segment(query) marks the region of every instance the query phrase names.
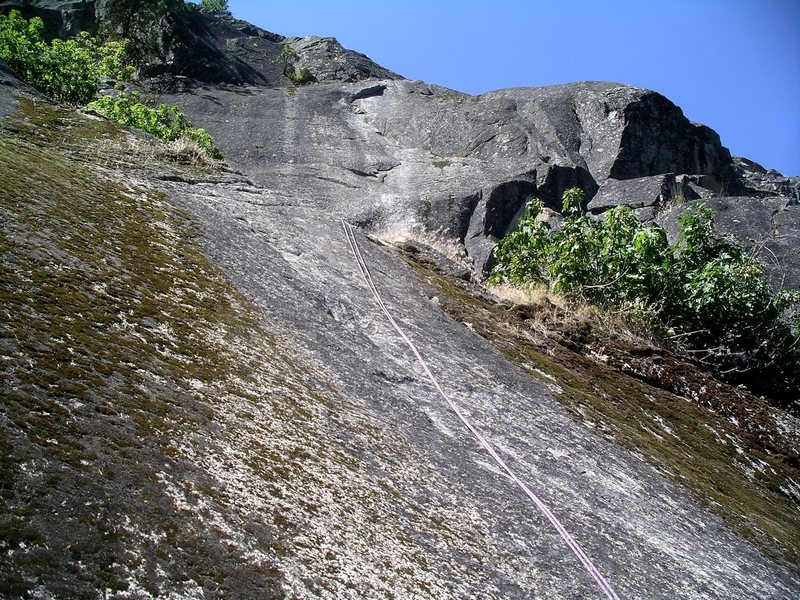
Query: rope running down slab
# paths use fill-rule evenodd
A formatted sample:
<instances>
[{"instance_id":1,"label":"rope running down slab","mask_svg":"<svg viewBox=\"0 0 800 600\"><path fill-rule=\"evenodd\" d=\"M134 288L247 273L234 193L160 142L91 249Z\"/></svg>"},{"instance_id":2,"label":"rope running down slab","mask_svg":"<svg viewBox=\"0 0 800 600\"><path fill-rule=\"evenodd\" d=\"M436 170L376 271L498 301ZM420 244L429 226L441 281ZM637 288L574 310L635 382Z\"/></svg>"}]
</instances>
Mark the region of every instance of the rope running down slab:
<instances>
[{"instance_id":1,"label":"rope running down slab","mask_svg":"<svg viewBox=\"0 0 800 600\"><path fill-rule=\"evenodd\" d=\"M450 407L473 435L501 468L531 500L545 516L579 560L583 566L610 600L620 600L614 590L579 545L550 510L511 469L483 436L468 420L442 388L416 347L397 323L386 306L372 277L365 260L358 245L352 225L342 219L341 223L359 269L375 300L392 326L409 347L436 389Z\"/></svg>"}]
</instances>

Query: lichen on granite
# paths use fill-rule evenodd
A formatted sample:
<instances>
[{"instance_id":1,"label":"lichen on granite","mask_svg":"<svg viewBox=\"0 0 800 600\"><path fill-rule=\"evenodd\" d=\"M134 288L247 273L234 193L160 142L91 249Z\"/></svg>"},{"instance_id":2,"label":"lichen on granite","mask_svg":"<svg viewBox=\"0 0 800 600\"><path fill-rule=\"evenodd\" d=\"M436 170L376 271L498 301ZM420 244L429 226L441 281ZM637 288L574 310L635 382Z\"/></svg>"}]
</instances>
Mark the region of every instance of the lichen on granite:
<instances>
[{"instance_id":1,"label":"lichen on granite","mask_svg":"<svg viewBox=\"0 0 800 600\"><path fill-rule=\"evenodd\" d=\"M555 397L574 415L576 421L628 448L685 488L766 554L797 571L800 567L797 541L800 537L800 497L790 492L800 479L800 421L742 390L717 381L696 366L650 346L644 337L632 343L598 321L552 317L544 306L516 306L498 301L472 284L441 272L433 261L419 260L419 255L400 248L401 254L426 283L436 289L444 310L479 333L524 370L556 391Z\"/></svg>"},{"instance_id":2,"label":"lichen on granite","mask_svg":"<svg viewBox=\"0 0 800 600\"><path fill-rule=\"evenodd\" d=\"M229 284L223 272L204 255L194 223L154 185L156 171L172 172L169 164L130 168L136 157L126 135L90 118L26 101L0 136L2 198L0 359L2 367L0 552L2 556L2 596L145 598L168 594L175 599L238 595L249 597L447 597L471 595L479 588L490 597L500 597L503 589L533 588L543 575L509 550L467 498L467 491L445 480L381 418L341 394L326 369L298 348L279 323L272 321ZM499 577L472 573L490 551ZM102 140L108 153L99 166L92 159ZM418 498L418 481L438 491Z\"/></svg>"}]
</instances>

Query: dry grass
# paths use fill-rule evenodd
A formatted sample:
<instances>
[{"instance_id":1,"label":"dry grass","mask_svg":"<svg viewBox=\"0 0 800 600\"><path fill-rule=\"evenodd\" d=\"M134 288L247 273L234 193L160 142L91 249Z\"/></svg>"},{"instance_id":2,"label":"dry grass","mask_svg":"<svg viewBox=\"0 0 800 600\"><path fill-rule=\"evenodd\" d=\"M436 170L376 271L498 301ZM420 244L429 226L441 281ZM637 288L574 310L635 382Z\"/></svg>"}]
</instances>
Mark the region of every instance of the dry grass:
<instances>
[{"instance_id":1,"label":"dry grass","mask_svg":"<svg viewBox=\"0 0 800 600\"><path fill-rule=\"evenodd\" d=\"M505 283L493 286L488 289L501 301L515 305L532 306L540 306L548 303L564 310L568 307L565 299L545 286L541 285L525 287L514 286L510 284Z\"/></svg>"},{"instance_id":2,"label":"dry grass","mask_svg":"<svg viewBox=\"0 0 800 600\"><path fill-rule=\"evenodd\" d=\"M209 157L203 148L195 141L182 135L179 139L157 145L155 151L157 157L168 161L175 162L201 168L214 168L218 165L217 161Z\"/></svg>"},{"instance_id":3,"label":"dry grass","mask_svg":"<svg viewBox=\"0 0 800 600\"><path fill-rule=\"evenodd\" d=\"M517 307L525 307L530 325L546 335L552 330L575 325L589 326L613 338L640 342L648 345L663 346L658 340L652 318L636 307L629 306L613 309L568 299L543 285L536 285L521 287L506 283L489 287L488 291L497 298L499 302Z\"/></svg>"}]
</instances>

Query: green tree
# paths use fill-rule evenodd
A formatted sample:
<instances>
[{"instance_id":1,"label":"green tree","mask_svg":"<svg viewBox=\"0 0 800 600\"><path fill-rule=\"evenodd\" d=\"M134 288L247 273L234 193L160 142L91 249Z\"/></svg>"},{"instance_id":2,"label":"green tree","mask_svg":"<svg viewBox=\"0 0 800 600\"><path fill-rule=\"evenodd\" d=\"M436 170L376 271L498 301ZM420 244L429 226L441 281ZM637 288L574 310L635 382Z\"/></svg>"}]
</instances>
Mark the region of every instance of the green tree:
<instances>
[{"instance_id":1,"label":"green tree","mask_svg":"<svg viewBox=\"0 0 800 600\"><path fill-rule=\"evenodd\" d=\"M88 102L97 94L99 76L125 80L130 79L134 68L126 63L127 41L111 42L101 45L94 38L83 32L73 39L55 39L49 44L44 41L44 28L42 20L37 17L27 21L19 11L12 10L8 15L0 15L0 56L18 75L44 94L56 100L80 105Z\"/></svg>"},{"instance_id":2,"label":"green tree","mask_svg":"<svg viewBox=\"0 0 800 600\"><path fill-rule=\"evenodd\" d=\"M674 339L680 339L683 349L734 381L742 381L770 395L782 405L798 407L800 384L800 322L792 324L786 315L800 303L800 291L773 291L765 279L763 266L740 244L714 234L712 210L701 204L681 214L680 233L677 242L669 246L662 228L640 224L629 207L621 206L608 211L602 220L592 219L581 211L583 193L575 188L564 193L564 221L557 232L536 218L544 206L538 199L529 202L516 230L499 241L494 250L496 263L489 278L490 283L508 282L519 285L542 284L575 299L603 306L634 310L659 321L664 331L671 331Z\"/></svg>"},{"instance_id":3,"label":"green tree","mask_svg":"<svg viewBox=\"0 0 800 600\"><path fill-rule=\"evenodd\" d=\"M228 0L201 0L200 4L200 8L214 12L225 13L229 12Z\"/></svg>"}]
</instances>

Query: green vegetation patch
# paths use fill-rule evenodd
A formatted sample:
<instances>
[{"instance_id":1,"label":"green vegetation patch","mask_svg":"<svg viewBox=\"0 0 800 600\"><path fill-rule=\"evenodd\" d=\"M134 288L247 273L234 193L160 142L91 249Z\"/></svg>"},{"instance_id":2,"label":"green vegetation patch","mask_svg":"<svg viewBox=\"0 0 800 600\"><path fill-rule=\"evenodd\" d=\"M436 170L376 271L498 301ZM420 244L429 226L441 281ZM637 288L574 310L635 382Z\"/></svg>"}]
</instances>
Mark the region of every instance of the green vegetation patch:
<instances>
[{"instance_id":1,"label":"green vegetation patch","mask_svg":"<svg viewBox=\"0 0 800 600\"><path fill-rule=\"evenodd\" d=\"M295 64L299 59L299 55L296 49L288 43L284 43L278 57L284 63L284 75L292 81L296 85L302 85L310 82L314 79L312 73L306 67L299 67Z\"/></svg>"},{"instance_id":2,"label":"green vegetation patch","mask_svg":"<svg viewBox=\"0 0 800 600\"><path fill-rule=\"evenodd\" d=\"M48 43L44 39L44 25L42 20L36 16L28 22L18 10L13 10L7 15L0 15L0 56L19 76L45 95L55 100L81 106L92 100L97 94L100 76L127 81L133 76L134 67L127 63L127 41L108 41L102 44L84 32L72 39L55 39Z\"/></svg>"},{"instance_id":3,"label":"green vegetation patch","mask_svg":"<svg viewBox=\"0 0 800 600\"><path fill-rule=\"evenodd\" d=\"M183 140L186 144L193 144L199 151L214 159L222 159L222 153L215 147L212 137L202 128L193 128L188 118L175 106L155 103L134 93L125 93L97 98L100 77L104 77L127 82L134 76L135 68L130 62L131 42L125 38L121 41L110 40L103 43L85 33L68 40L54 39L49 45L43 38L44 24L38 16L28 21L15 9L7 15L0 15L0 57L23 79L51 99L76 105L83 105L120 124L141 129L165 141ZM191 152L191 148L180 148L181 153Z\"/></svg>"},{"instance_id":4,"label":"green vegetation patch","mask_svg":"<svg viewBox=\"0 0 800 600\"><path fill-rule=\"evenodd\" d=\"M229 9L228 0L201 0L200 4L200 8L213 12L224 13L228 13Z\"/></svg>"},{"instance_id":5,"label":"green vegetation patch","mask_svg":"<svg viewBox=\"0 0 800 600\"><path fill-rule=\"evenodd\" d=\"M104 96L88 104L87 108L93 110L122 125L135 127L166 141L173 141L183 137L197 144L209 157L223 159L222 153L214 146L213 138L202 128L193 128L190 121L177 107L161 103L157 105L132 93L121 93L116 96Z\"/></svg>"},{"instance_id":6,"label":"green vegetation patch","mask_svg":"<svg viewBox=\"0 0 800 600\"><path fill-rule=\"evenodd\" d=\"M548 223L538 219L544 205L539 199L529 202L516 230L502 239L493 251L497 261L488 282L521 285L542 284L573 299L622 310L646 322L670 347L706 364L726 380L745 385L770 397L777 405L800 414L800 311L800 290L772 290L764 277L764 266L737 242L714 234L712 210L702 204L681 214L679 237L675 244L668 244L665 231L658 226L640 224L629 207L623 205L608 211L600 221L582 212L583 193L578 189L566 190L563 200L564 221L557 231L551 231Z\"/></svg>"}]
</instances>

